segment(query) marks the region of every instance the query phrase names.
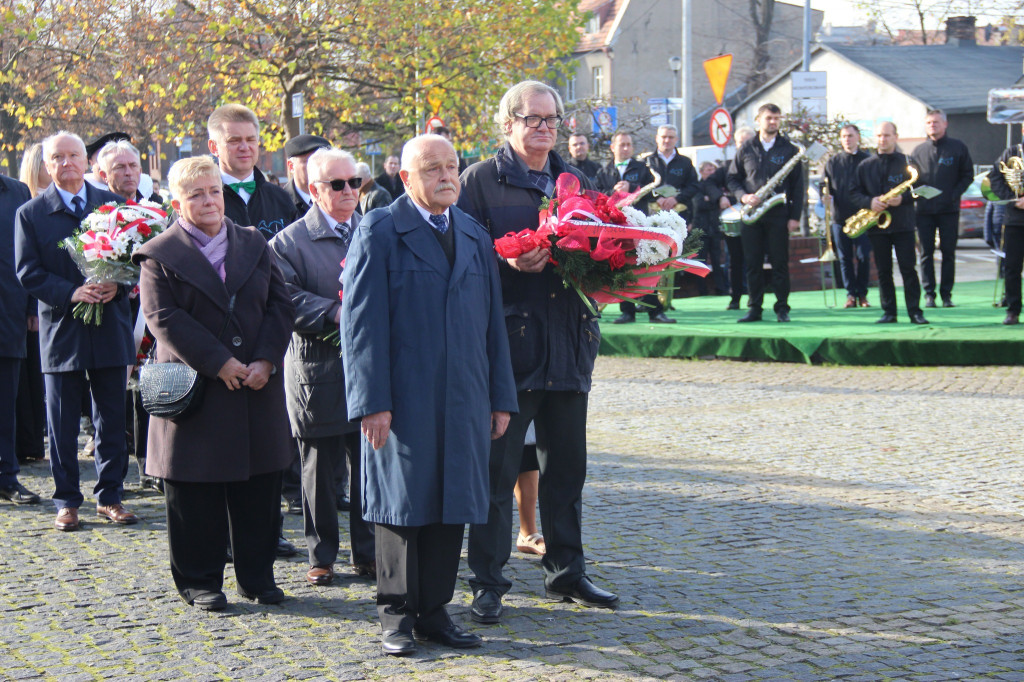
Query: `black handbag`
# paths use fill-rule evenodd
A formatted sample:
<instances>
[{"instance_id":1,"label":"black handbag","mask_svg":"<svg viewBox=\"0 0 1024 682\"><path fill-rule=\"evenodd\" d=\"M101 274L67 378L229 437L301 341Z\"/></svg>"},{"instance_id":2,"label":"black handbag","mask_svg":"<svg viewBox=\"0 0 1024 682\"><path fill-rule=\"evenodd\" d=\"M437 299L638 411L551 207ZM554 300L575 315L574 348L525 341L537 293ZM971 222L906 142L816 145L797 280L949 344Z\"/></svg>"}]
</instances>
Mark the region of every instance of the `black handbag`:
<instances>
[{"instance_id":1,"label":"black handbag","mask_svg":"<svg viewBox=\"0 0 1024 682\"><path fill-rule=\"evenodd\" d=\"M205 390L206 379L190 366L183 363L160 363L148 362L139 369L139 389L143 407L149 415L169 419L183 419L195 413L201 406ZM234 294L230 300L224 324L217 338L220 339L227 327L235 304Z\"/></svg>"}]
</instances>

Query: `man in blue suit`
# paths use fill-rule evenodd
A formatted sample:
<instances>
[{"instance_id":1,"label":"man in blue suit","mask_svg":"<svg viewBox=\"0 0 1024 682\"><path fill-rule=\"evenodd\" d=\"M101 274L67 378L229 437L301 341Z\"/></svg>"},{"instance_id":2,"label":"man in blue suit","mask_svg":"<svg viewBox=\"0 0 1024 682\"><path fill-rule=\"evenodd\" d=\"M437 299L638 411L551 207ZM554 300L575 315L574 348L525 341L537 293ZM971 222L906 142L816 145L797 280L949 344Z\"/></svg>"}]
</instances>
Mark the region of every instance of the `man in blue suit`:
<instances>
[{"instance_id":1,"label":"man in blue suit","mask_svg":"<svg viewBox=\"0 0 1024 682\"><path fill-rule=\"evenodd\" d=\"M63 532L79 529L78 509L85 499L80 491L77 446L81 400L86 389L91 392L95 440L97 514L119 524L135 524L139 519L122 506L123 480L126 469L125 414L126 367L135 361L127 295L114 283L88 283L61 243L78 228L83 218L104 202L121 202L120 196L96 188L83 181L87 165L85 144L77 135L61 131L43 141L44 162L54 184L21 207L16 216L15 253L18 278L29 293L39 300L40 346L46 396L51 468L56 488L52 498L58 511L54 527ZM72 315L76 303L105 304L101 325L87 325Z\"/></svg>"},{"instance_id":2,"label":"man in blue suit","mask_svg":"<svg viewBox=\"0 0 1024 682\"><path fill-rule=\"evenodd\" d=\"M416 650L414 635L456 648L479 647L481 639L454 624L444 607L453 597L466 523L482 523L488 516L488 465L490 440L502 436L517 402L504 321L499 277L491 239L480 224L454 206L459 194L458 159L453 146L439 135L422 135L408 142L403 150L401 176L407 192L388 207L370 211L358 225L348 252L343 278L341 329L348 416L362 423L363 518L376 524L377 600L384 654L407 655Z\"/></svg>"}]
</instances>

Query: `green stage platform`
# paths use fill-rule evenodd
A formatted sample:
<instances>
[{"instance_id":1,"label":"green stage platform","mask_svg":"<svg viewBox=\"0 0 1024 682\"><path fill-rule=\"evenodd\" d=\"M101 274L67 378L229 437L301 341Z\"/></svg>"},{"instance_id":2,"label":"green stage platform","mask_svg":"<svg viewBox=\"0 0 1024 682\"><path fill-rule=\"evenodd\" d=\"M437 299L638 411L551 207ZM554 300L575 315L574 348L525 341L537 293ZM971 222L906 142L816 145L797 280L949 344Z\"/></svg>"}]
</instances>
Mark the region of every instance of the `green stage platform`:
<instances>
[{"instance_id":1,"label":"green stage platform","mask_svg":"<svg viewBox=\"0 0 1024 682\"><path fill-rule=\"evenodd\" d=\"M619 314L617 305L609 305L603 312L600 354L641 357L669 357L684 358L707 357L847 365L1024 365L1024 325L1006 326L1001 324L1007 310L993 306L994 281L958 282L954 291L955 308L925 309L930 325L911 325L904 306L902 288L897 291L899 323L876 325L880 312L877 288L869 291L870 308L844 309L845 291L837 292L837 308L827 308L821 291L792 293L790 299L792 323L779 324L771 308L775 298L769 293L765 298L765 321L741 325L736 322L746 311L726 311L727 297L715 296L675 299L668 315L678 320L676 325L649 324L641 307L635 324L617 325L611 323Z\"/></svg>"}]
</instances>

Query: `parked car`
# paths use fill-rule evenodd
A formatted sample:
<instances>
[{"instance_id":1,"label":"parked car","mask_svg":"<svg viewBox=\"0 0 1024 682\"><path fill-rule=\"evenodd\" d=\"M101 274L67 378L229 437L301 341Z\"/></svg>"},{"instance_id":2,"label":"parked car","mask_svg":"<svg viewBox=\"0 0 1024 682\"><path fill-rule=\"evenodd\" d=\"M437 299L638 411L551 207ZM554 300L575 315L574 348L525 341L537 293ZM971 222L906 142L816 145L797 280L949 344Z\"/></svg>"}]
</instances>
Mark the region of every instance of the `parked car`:
<instances>
[{"instance_id":1,"label":"parked car","mask_svg":"<svg viewBox=\"0 0 1024 682\"><path fill-rule=\"evenodd\" d=\"M976 175L972 183L961 197L960 206L959 228L958 233L959 238L984 238L985 209L986 203L981 190L981 182L987 176L988 170Z\"/></svg>"}]
</instances>

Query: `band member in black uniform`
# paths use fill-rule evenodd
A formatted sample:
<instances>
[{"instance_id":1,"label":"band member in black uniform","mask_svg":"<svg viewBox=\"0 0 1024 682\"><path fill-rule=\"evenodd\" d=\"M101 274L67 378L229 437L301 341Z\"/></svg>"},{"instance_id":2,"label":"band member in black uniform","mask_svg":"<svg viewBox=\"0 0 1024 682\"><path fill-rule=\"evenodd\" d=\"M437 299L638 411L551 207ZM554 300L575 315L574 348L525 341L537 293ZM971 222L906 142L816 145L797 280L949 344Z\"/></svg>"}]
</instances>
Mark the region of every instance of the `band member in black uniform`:
<instances>
[{"instance_id":1,"label":"band member in black uniform","mask_svg":"<svg viewBox=\"0 0 1024 682\"><path fill-rule=\"evenodd\" d=\"M1011 146L1005 150L988 175L993 192L1001 199L1017 199L1007 204L1003 221L1003 248L1006 254L1004 258L1007 315L1002 323L1006 325L1018 325L1022 306L1021 280L1024 263L1024 189L1021 185L1022 166L1024 166L1024 145L1020 144Z\"/></svg>"},{"instance_id":2,"label":"band member in black uniform","mask_svg":"<svg viewBox=\"0 0 1024 682\"><path fill-rule=\"evenodd\" d=\"M728 255L728 272L730 300L726 310L739 310L742 295L746 293L744 260L741 236L728 235L723 230L722 234L724 238ZM722 194L719 200L719 208L723 211L727 209L737 201L727 188L727 178L731 163L726 162L717 168L708 180L722 189ZM741 126L733 133L733 139L737 150L757 133L750 126Z\"/></svg>"},{"instance_id":3,"label":"band member in black uniform","mask_svg":"<svg viewBox=\"0 0 1024 682\"><path fill-rule=\"evenodd\" d=\"M825 166L824 177L827 182L832 205L832 230L843 282L848 294L844 308L869 307L867 296L870 274L870 261L871 245L869 237L865 234L851 240L842 230L845 221L859 209L852 204L851 187L856 181L856 167L870 155L860 148L860 130L855 124L847 124L841 128L840 137L842 151L830 157Z\"/></svg>"},{"instance_id":4,"label":"band member in black uniform","mask_svg":"<svg viewBox=\"0 0 1024 682\"><path fill-rule=\"evenodd\" d=\"M579 133L574 133L569 136L568 143L569 158L567 160L568 164L578 169L594 183L601 168L598 163L588 158L589 150L589 141L586 135Z\"/></svg>"},{"instance_id":5,"label":"band member in black uniform","mask_svg":"<svg viewBox=\"0 0 1024 682\"><path fill-rule=\"evenodd\" d=\"M654 177L645 163L632 158L633 149L632 138L628 133L619 132L612 136L611 145L613 158L602 167L597 178L598 189L609 194L616 191L623 192L634 192L641 188L654 182ZM649 323L675 323L674 319L667 317L657 295L652 293L645 295L641 299L649 316ZM620 304L621 315L612 322L616 324L634 323L636 314L636 304L632 301L625 301ZM646 214L646 199L642 198L634 207Z\"/></svg>"},{"instance_id":6,"label":"band member in black uniform","mask_svg":"<svg viewBox=\"0 0 1024 682\"><path fill-rule=\"evenodd\" d=\"M897 313L891 254L894 250L903 281L906 306L911 322L915 324L928 324L922 313L920 305L921 287L915 267L915 214L912 196L909 191L883 201L883 195L910 178L907 169L909 159L896 149L898 134L894 122L883 122L876 133L877 154L861 162L856 169L857 181L851 192L852 203L859 209L868 209L876 212L887 211L892 219L890 225L884 230L876 226L869 229L867 233L871 241L879 277L880 300L883 314L877 323L896 323Z\"/></svg>"},{"instance_id":7,"label":"band member in black uniform","mask_svg":"<svg viewBox=\"0 0 1024 682\"><path fill-rule=\"evenodd\" d=\"M741 234L749 293L749 313L738 322L754 322L762 320L762 306L765 289L763 263L766 252L772 269L772 284L776 299L774 309L779 322L790 322L788 298L790 287L788 263L789 231L798 228L804 201L804 184L801 170L798 165L779 183L774 193L785 193L787 201L770 209L754 223L741 225ZM759 107L755 121L758 127L758 135L741 146L731 165L726 185L742 205L755 207L761 204L755 193L769 182L798 151L795 145L779 134L781 111L776 104L767 103Z\"/></svg>"},{"instance_id":8,"label":"band member in black uniform","mask_svg":"<svg viewBox=\"0 0 1024 682\"><path fill-rule=\"evenodd\" d=\"M657 151L642 155L641 159L653 170L660 175L663 185L669 185L676 189L676 195L669 197L660 197L655 200L660 210L678 210L678 205L682 204L687 207L682 213L688 222L692 220L694 196L697 194L700 178L690 158L678 152L676 148L678 137L677 129L671 125L661 125L657 130L656 139Z\"/></svg>"}]
</instances>

